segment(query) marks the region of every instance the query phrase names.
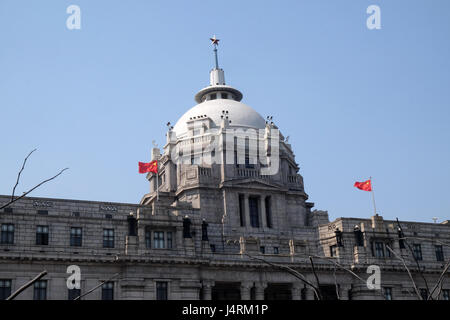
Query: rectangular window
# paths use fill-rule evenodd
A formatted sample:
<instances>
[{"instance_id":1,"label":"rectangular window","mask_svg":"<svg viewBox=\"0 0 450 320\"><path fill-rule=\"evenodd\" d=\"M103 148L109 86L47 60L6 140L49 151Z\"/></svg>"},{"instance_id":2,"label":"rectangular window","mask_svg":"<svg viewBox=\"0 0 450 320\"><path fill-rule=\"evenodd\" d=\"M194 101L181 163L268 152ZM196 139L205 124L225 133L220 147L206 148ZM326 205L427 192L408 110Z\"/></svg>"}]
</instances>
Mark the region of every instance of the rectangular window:
<instances>
[{"instance_id":1,"label":"rectangular window","mask_svg":"<svg viewBox=\"0 0 450 320\"><path fill-rule=\"evenodd\" d=\"M333 257L337 257L337 247L336 245L332 245L331 247L330 245L330 256Z\"/></svg>"},{"instance_id":2,"label":"rectangular window","mask_svg":"<svg viewBox=\"0 0 450 320\"><path fill-rule=\"evenodd\" d=\"M81 295L81 289L77 289L73 288L75 289L68 289L68 300L73 300L79 296Z\"/></svg>"},{"instance_id":3,"label":"rectangular window","mask_svg":"<svg viewBox=\"0 0 450 320\"><path fill-rule=\"evenodd\" d=\"M245 202L244 195L240 194L239 197L239 210L240 222L240 226L243 227L245 226Z\"/></svg>"},{"instance_id":4,"label":"rectangular window","mask_svg":"<svg viewBox=\"0 0 450 320\"><path fill-rule=\"evenodd\" d=\"M250 218L250 222L251 226L255 228L259 228L259 217L258 198L256 197L249 197L249 204Z\"/></svg>"},{"instance_id":5,"label":"rectangular window","mask_svg":"<svg viewBox=\"0 0 450 320\"><path fill-rule=\"evenodd\" d=\"M70 246L82 247L82 228L78 227L72 227L70 233Z\"/></svg>"},{"instance_id":6,"label":"rectangular window","mask_svg":"<svg viewBox=\"0 0 450 320\"><path fill-rule=\"evenodd\" d=\"M9 279L0 279L0 300L6 300L11 294L11 280Z\"/></svg>"},{"instance_id":7,"label":"rectangular window","mask_svg":"<svg viewBox=\"0 0 450 320\"><path fill-rule=\"evenodd\" d=\"M36 245L48 245L49 235L49 231L48 226L37 226L36 235Z\"/></svg>"},{"instance_id":8,"label":"rectangular window","mask_svg":"<svg viewBox=\"0 0 450 320\"><path fill-rule=\"evenodd\" d=\"M222 100L223 99L228 99L228 94L226 93L221 93Z\"/></svg>"},{"instance_id":9,"label":"rectangular window","mask_svg":"<svg viewBox=\"0 0 450 320\"><path fill-rule=\"evenodd\" d=\"M47 298L47 280L39 280L34 283L34 294L33 299L36 300L46 300Z\"/></svg>"},{"instance_id":10,"label":"rectangular window","mask_svg":"<svg viewBox=\"0 0 450 320\"><path fill-rule=\"evenodd\" d=\"M437 261L444 261L444 256L443 249L442 245L435 245L435 252Z\"/></svg>"},{"instance_id":11,"label":"rectangular window","mask_svg":"<svg viewBox=\"0 0 450 320\"><path fill-rule=\"evenodd\" d=\"M39 210L38 209L37 214L44 215L48 215L48 210Z\"/></svg>"},{"instance_id":12,"label":"rectangular window","mask_svg":"<svg viewBox=\"0 0 450 320\"><path fill-rule=\"evenodd\" d=\"M266 196L265 201L266 216L267 226L268 228L272 228L272 220L271 203L271 197L267 197Z\"/></svg>"},{"instance_id":13,"label":"rectangular window","mask_svg":"<svg viewBox=\"0 0 450 320\"><path fill-rule=\"evenodd\" d=\"M15 229L14 224L2 224L1 226L1 230L0 243L3 244L13 244L14 242L14 233Z\"/></svg>"},{"instance_id":14,"label":"rectangular window","mask_svg":"<svg viewBox=\"0 0 450 320\"><path fill-rule=\"evenodd\" d=\"M426 289L420 289L420 294L423 300L427 300L428 298L428 290Z\"/></svg>"},{"instance_id":15,"label":"rectangular window","mask_svg":"<svg viewBox=\"0 0 450 320\"><path fill-rule=\"evenodd\" d=\"M154 237L153 241L154 245L154 248L158 249L162 249L165 248L164 237L164 232L158 231L154 231Z\"/></svg>"},{"instance_id":16,"label":"rectangular window","mask_svg":"<svg viewBox=\"0 0 450 320\"><path fill-rule=\"evenodd\" d=\"M386 300L392 300L392 288L390 287L385 287L383 288L384 292L384 296Z\"/></svg>"},{"instance_id":17,"label":"rectangular window","mask_svg":"<svg viewBox=\"0 0 450 320\"><path fill-rule=\"evenodd\" d=\"M9 207L5 207L7 208L4 208L4 213L13 213L13 208Z\"/></svg>"},{"instance_id":18,"label":"rectangular window","mask_svg":"<svg viewBox=\"0 0 450 320\"><path fill-rule=\"evenodd\" d=\"M265 246L260 246L260 252L261 254L265 254Z\"/></svg>"},{"instance_id":19,"label":"rectangular window","mask_svg":"<svg viewBox=\"0 0 450 320\"><path fill-rule=\"evenodd\" d=\"M215 93L214 93L210 95L210 100L215 100L217 98L217 94Z\"/></svg>"},{"instance_id":20,"label":"rectangular window","mask_svg":"<svg viewBox=\"0 0 450 320\"><path fill-rule=\"evenodd\" d=\"M151 248L151 230L147 227L145 230L145 238L146 248Z\"/></svg>"},{"instance_id":21,"label":"rectangular window","mask_svg":"<svg viewBox=\"0 0 450 320\"><path fill-rule=\"evenodd\" d=\"M273 250L274 250L274 254L279 254L279 248L278 247L274 247Z\"/></svg>"},{"instance_id":22,"label":"rectangular window","mask_svg":"<svg viewBox=\"0 0 450 320\"><path fill-rule=\"evenodd\" d=\"M384 243L382 242L375 242L375 256L378 258L383 258L385 257L384 250Z\"/></svg>"},{"instance_id":23,"label":"rectangular window","mask_svg":"<svg viewBox=\"0 0 450 320\"><path fill-rule=\"evenodd\" d=\"M114 282L107 282L102 285L102 300L114 300Z\"/></svg>"},{"instance_id":24,"label":"rectangular window","mask_svg":"<svg viewBox=\"0 0 450 320\"><path fill-rule=\"evenodd\" d=\"M211 244L210 246L211 250L211 252L214 252L212 253L216 252L216 248L215 244Z\"/></svg>"},{"instance_id":25,"label":"rectangular window","mask_svg":"<svg viewBox=\"0 0 450 320\"><path fill-rule=\"evenodd\" d=\"M106 248L114 248L114 229L103 229L103 247Z\"/></svg>"},{"instance_id":26,"label":"rectangular window","mask_svg":"<svg viewBox=\"0 0 450 320\"><path fill-rule=\"evenodd\" d=\"M420 261L422 260L422 256L421 245L419 244L413 244L413 253L416 260Z\"/></svg>"},{"instance_id":27,"label":"rectangular window","mask_svg":"<svg viewBox=\"0 0 450 320\"><path fill-rule=\"evenodd\" d=\"M167 231L166 236L167 249L172 249L172 232L168 232Z\"/></svg>"},{"instance_id":28,"label":"rectangular window","mask_svg":"<svg viewBox=\"0 0 450 320\"><path fill-rule=\"evenodd\" d=\"M168 300L168 283L166 282L156 282L156 299L159 300Z\"/></svg>"},{"instance_id":29,"label":"rectangular window","mask_svg":"<svg viewBox=\"0 0 450 320\"><path fill-rule=\"evenodd\" d=\"M449 289L446 289L442 290L442 300L448 300L446 301L450 300L450 291Z\"/></svg>"}]
</instances>

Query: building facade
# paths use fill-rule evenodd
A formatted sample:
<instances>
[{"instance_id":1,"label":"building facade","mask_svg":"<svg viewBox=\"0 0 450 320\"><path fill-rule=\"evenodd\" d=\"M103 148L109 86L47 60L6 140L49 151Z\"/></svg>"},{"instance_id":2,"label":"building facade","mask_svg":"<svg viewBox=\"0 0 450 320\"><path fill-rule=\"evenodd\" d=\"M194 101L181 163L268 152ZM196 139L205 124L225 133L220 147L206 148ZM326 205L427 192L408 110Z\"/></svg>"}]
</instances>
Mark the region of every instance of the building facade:
<instances>
[{"instance_id":1,"label":"building facade","mask_svg":"<svg viewBox=\"0 0 450 320\"><path fill-rule=\"evenodd\" d=\"M250 107L242 103L243 93L225 83L224 71L217 66L210 72L210 85L195 94L196 105L185 113L172 128L169 122L164 149L152 148L151 157L158 161L159 173L147 173L151 191L144 195L139 204L116 203L25 197L0 212L1 237L0 242L0 298L5 298L45 269L49 273L15 299L72 299L98 287L81 299L217 299L268 300L277 299L311 300L318 299L310 283L318 288L317 295L323 299L419 299L417 292L426 299L430 292L433 299L449 299L450 289L449 276L446 272L435 289L450 255L450 224L385 221L379 214L369 218L340 218L330 223L327 211L313 210L314 204L309 202L292 147L269 116L265 119ZM81 273L80 289L68 289L68 266L78 266ZM371 270L378 269L381 276L381 288L372 288L367 283ZM10 196L0 196L0 206L10 200ZM405 264L412 274L413 282L409 276Z\"/></svg>"}]
</instances>

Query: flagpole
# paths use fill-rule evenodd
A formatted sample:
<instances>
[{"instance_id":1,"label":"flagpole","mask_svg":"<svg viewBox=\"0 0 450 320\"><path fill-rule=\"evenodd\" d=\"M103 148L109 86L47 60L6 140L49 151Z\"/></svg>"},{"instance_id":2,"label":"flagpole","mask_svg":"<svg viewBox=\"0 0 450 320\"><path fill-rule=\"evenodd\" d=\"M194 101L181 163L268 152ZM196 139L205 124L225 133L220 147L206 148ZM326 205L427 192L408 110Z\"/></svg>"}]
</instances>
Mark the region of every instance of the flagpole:
<instances>
[{"instance_id":1,"label":"flagpole","mask_svg":"<svg viewBox=\"0 0 450 320\"><path fill-rule=\"evenodd\" d=\"M156 189L157 197L157 201L159 201L159 158L156 163L157 165L156 182Z\"/></svg>"},{"instance_id":2,"label":"flagpole","mask_svg":"<svg viewBox=\"0 0 450 320\"><path fill-rule=\"evenodd\" d=\"M374 190L372 182L372 177L369 177L369 179L371 183L371 189L373 203L375 216L377 214L376 207L374 192Z\"/></svg>"}]
</instances>

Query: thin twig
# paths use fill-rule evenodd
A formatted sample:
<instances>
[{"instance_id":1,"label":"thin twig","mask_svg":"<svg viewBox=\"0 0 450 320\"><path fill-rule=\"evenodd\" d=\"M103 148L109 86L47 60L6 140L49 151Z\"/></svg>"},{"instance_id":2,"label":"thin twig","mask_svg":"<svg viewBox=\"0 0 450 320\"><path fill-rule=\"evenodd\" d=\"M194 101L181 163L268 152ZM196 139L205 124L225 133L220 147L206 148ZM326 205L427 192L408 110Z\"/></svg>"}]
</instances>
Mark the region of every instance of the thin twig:
<instances>
[{"instance_id":1,"label":"thin twig","mask_svg":"<svg viewBox=\"0 0 450 320\"><path fill-rule=\"evenodd\" d=\"M334 265L334 270L333 274L335 283L336 295L338 300L340 300L339 289L337 281L336 272L336 265Z\"/></svg>"},{"instance_id":2,"label":"thin twig","mask_svg":"<svg viewBox=\"0 0 450 320\"><path fill-rule=\"evenodd\" d=\"M418 269L418 271L424 282L426 287L427 292L430 292L427 280L426 279L422 272L419 262L412 248L408 242L408 241L405 240L405 242L411 254L412 255ZM396 218L397 224L401 231L403 231L403 228L402 228L398 219L399 218Z\"/></svg>"},{"instance_id":3,"label":"thin twig","mask_svg":"<svg viewBox=\"0 0 450 320\"><path fill-rule=\"evenodd\" d=\"M275 267L287 270L287 272L288 272L294 276L299 279L307 285L311 287L317 297L319 298L318 289L312 283L308 281L304 275L288 266L278 264L267 261L267 260L252 256L251 255L247 253L242 253L244 254L252 259L258 260L268 264L274 267Z\"/></svg>"},{"instance_id":4,"label":"thin twig","mask_svg":"<svg viewBox=\"0 0 450 320\"><path fill-rule=\"evenodd\" d=\"M405 260L395 252L387 245L386 246L386 247L390 252L394 254L394 256L401 260L405 268L406 269L411 281L412 281L415 291L420 300L423 300L422 296L420 294L415 282L409 269L406 264Z\"/></svg>"},{"instance_id":5,"label":"thin twig","mask_svg":"<svg viewBox=\"0 0 450 320\"><path fill-rule=\"evenodd\" d=\"M12 191L11 202L14 198L15 190L19 183L21 174L23 171L25 167L26 163L28 159L34 151L35 151L38 149L34 149L28 154L24 160L21 168L18 174L15 186L14 186Z\"/></svg>"},{"instance_id":6,"label":"thin twig","mask_svg":"<svg viewBox=\"0 0 450 320\"><path fill-rule=\"evenodd\" d=\"M46 275L47 275L47 271L43 270L45 271L42 272L33 279L27 283L25 284L8 297L6 300L12 300L22 292L30 286L32 285Z\"/></svg>"},{"instance_id":7,"label":"thin twig","mask_svg":"<svg viewBox=\"0 0 450 320\"><path fill-rule=\"evenodd\" d=\"M312 270L316 280L318 291L317 295L318 299L318 300L322 300L322 296L320 288L320 284L318 276L315 270L314 262L313 261L312 256L309 256L309 258L312 268Z\"/></svg>"},{"instance_id":8,"label":"thin twig","mask_svg":"<svg viewBox=\"0 0 450 320\"><path fill-rule=\"evenodd\" d=\"M13 199L4 205L0 207L0 210L4 208L21 199L34 190L44 184L56 178L60 175L65 171L69 169L70 168L63 168L59 173L52 177L48 179L43 181L28 191L23 193L22 195L14 199Z\"/></svg>"},{"instance_id":9,"label":"thin twig","mask_svg":"<svg viewBox=\"0 0 450 320\"><path fill-rule=\"evenodd\" d=\"M432 295L442 281L444 277L445 273L446 273L450 266L450 260L448 260L442 273L441 274L439 279L435 286L428 296L428 300L432 298Z\"/></svg>"},{"instance_id":10,"label":"thin twig","mask_svg":"<svg viewBox=\"0 0 450 320\"><path fill-rule=\"evenodd\" d=\"M94 291L95 290L107 282L111 281L111 280L119 275L119 273L116 274L110 278L102 282L98 285L93 288L85 293L73 299L74 300L78 300Z\"/></svg>"},{"instance_id":11,"label":"thin twig","mask_svg":"<svg viewBox=\"0 0 450 320\"><path fill-rule=\"evenodd\" d=\"M366 280L363 279L351 270L338 263L332 258L328 257L324 257L315 255L311 255L315 258L324 260L328 262L328 261L333 263L335 267L338 267L348 272L359 280L365 284L367 284ZM380 294L385 300L386 298L382 292L380 291L379 292Z\"/></svg>"}]
</instances>

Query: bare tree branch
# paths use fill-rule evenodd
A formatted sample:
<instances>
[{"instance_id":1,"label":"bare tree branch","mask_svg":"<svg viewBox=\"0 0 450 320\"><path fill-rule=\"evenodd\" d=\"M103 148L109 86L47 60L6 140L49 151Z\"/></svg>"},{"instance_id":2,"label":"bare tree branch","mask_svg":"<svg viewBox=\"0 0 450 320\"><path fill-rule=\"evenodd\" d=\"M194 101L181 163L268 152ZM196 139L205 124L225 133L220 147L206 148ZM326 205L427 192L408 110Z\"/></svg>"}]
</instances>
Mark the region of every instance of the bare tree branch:
<instances>
[{"instance_id":1,"label":"bare tree branch","mask_svg":"<svg viewBox=\"0 0 450 320\"><path fill-rule=\"evenodd\" d=\"M37 185L26 192L25 192L20 196L14 199L12 199L7 203L4 205L0 207L0 210L4 208L21 199L34 190L44 184L56 178L60 175L65 171L69 169L70 168L63 168L59 173L52 177L48 179L43 181Z\"/></svg>"},{"instance_id":2,"label":"bare tree branch","mask_svg":"<svg viewBox=\"0 0 450 320\"><path fill-rule=\"evenodd\" d=\"M319 300L322 300L322 295L321 293L319 279L317 274L315 270L314 262L313 261L312 256L309 256L309 259L311 264L312 270L316 280L318 291Z\"/></svg>"},{"instance_id":3,"label":"bare tree branch","mask_svg":"<svg viewBox=\"0 0 450 320\"><path fill-rule=\"evenodd\" d=\"M40 273L40 274L30 281L21 287L8 297L6 300L12 300L22 292L30 286L32 285L46 275L47 275L47 271L44 270L44 271Z\"/></svg>"},{"instance_id":4,"label":"bare tree branch","mask_svg":"<svg viewBox=\"0 0 450 320\"><path fill-rule=\"evenodd\" d=\"M334 270L333 274L335 283L335 287L337 299L340 300L339 289L338 282L337 284L336 269L336 265L334 265Z\"/></svg>"},{"instance_id":5,"label":"bare tree branch","mask_svg":"<svg viewBox=\"0 0 450 320\"><path fill-rule=\"evenodd\" d=\"M429 288L428 283L423 273L418 260L411 247L407 240L405 240L405 242L411 254L412 255L418 269L418 271L424 282L426 287L427 292L430 292ZM403 230L397 217L396 219L398 227L401 230Z\"/></svg>"},{"instance_id":6,"label":"bare tree branch","mask_svg":"<svg viewBox=\"0 0 450 320\"><path fill-rule=\"evenodd\" d=\"M111 281L113 279L119 275L121 274L117 273L108 279L102 282L98 285L93 288L85 293L73 299L74 300L79 300L83 297L89 294L107 282Z\"/></svg>"},{"instance_id":7,"label":"bare tree branch","mask_svg":"<svg viewBox=\"0 0 450 320\"><path fill-rule=\"evenodd\" d=\"M264 259L256 257L244 252L245 255L252 259L258 260L263 262L274 267L280 268L285 270L294 276L299 279L307 285L311 287L315 294L320 301L320 297L318 293L318 289L309 281L305 279L307 278L302 274L294 269L290 268L289 266L273 263Z\"/></svg>"},{"instance_id":8,"label":"bare tree branch","mask_svg":"<svg viewBox=\"0 0 450 320\"><path fill-rule=\"evenodd\" d=\"M21 168L18 174L15 186L14 186L12 191L11 202L14 198L15 190L19 183L21 174L23 171L25 167L26 163L28 159L34 151L35 151L38 149L34 149L28 154L24 160Z\"/></svg>"},{"instance_id":9,"label":"bare tree branch","mask_svg":"<svg viewBox=\"0 0 450 320\"><path fill-rule=\"evenodd\" d=\"M347 268L335 261L334 260L333 258L321 256L313 255L311 256L318 259L320 259L331 262L334 264L335 268L338 267L348 272L365 284L366 284L366 280L365 280L360 277L355 273L351 270ZM385 300L386 298L381 291L379 291L380 294Z\"/></svg>"},{"instance_id":10,"label":"bare tree branch","mask_svg":"<svg viewBox=\"0 0 450 320\"><path fill-rule=\"evenodd\" d=\"M450 260L448 260L442 273L441 274L439 279L432 291L429 293L428 298L427 300L431 299L434 292L439 286L439 285L442 281L444 277L445 273L446 273L450 266ZM438 296L439 298L439 294L440 294L439 292Z\"/></svg>"},{"instance_id":11,"label":"bare tree branch","mask_svg":"<svg viewBox=\"0 0 450 320\"><path fill-rule=\"evenodd\" d=\"M393 250L387 245L386 244L386 248L396 257L401 260L405 268L406 269L411 281L412 281L415 291L420 300L423 300L422 296L420 294L415 282L409 269L406 264L405 260L400 256Z\"/></svg>"}]
</instances>

